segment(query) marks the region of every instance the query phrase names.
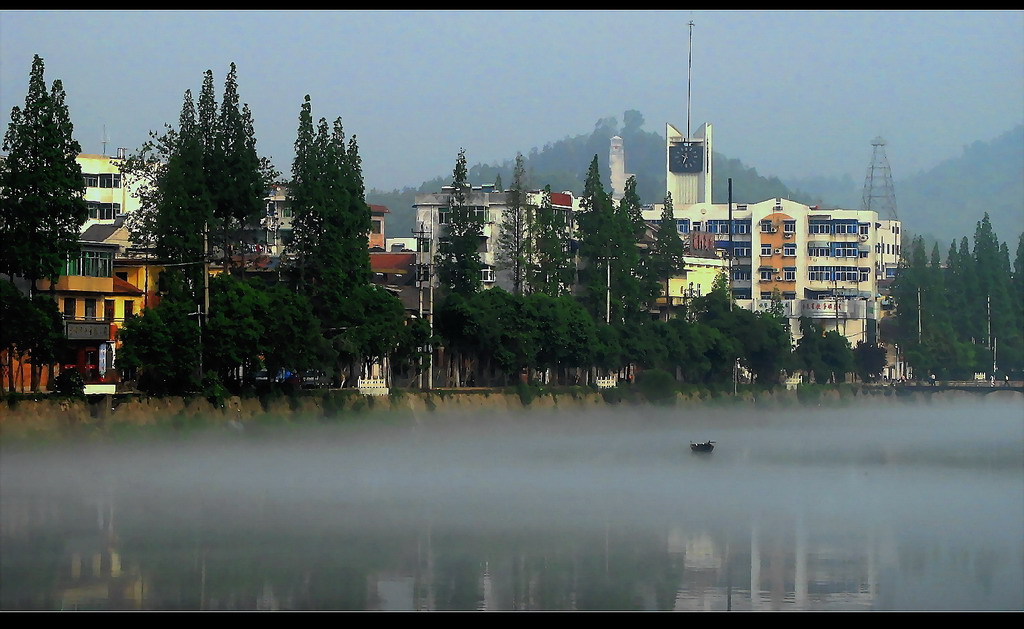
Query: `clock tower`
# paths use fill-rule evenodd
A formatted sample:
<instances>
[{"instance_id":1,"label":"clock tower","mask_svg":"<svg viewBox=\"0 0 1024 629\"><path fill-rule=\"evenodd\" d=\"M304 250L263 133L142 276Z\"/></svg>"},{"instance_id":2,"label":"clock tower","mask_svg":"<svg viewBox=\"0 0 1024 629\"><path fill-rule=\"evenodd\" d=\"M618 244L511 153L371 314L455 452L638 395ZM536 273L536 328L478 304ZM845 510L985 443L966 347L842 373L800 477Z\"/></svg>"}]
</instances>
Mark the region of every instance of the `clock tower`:
<instances>
[{"instance_id":1,"label":"clock tower","mask_svg":"<svg viewBox=\"0 0 1024 629\"><path fill-rule=\"evenodd\" d=\"M672 124L667 124L666 162L667 166L667 189L672 195L673 203L676 207L698 203L711 203L712 175L712 124L704 123L693 137L688 137L681 133Z\"/></svg>"}]
</instances>

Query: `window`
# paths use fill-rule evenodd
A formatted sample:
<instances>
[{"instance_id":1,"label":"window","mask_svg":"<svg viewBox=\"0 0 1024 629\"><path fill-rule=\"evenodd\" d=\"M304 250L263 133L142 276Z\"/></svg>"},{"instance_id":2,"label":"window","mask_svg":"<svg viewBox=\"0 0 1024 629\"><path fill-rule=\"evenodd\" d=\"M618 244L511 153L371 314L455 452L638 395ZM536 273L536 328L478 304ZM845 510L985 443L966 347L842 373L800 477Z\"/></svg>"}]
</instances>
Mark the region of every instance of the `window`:
<instances>
[{"instance_id":1,"label":"window","mask_svg":"<svg viewBox=\"0 0 1024 629\"><path fill-rule=\"evenodd\" d=\"M692 231L697 232L703 231L702 230L702 223L698 221L692 223Z\"/></svg>"},{"instance_id":2,"label":"window","mask_svg":"<svg viewBox=\"0 0 1024 629\"><path fill-rule=\"evenodd\" d=\"M109 321L113 321L115 317L115 300L104 300L104 320Z\"/></svg>"},{"instance_id":3,"label":"window","mask_svg":"<svg viewBox=\"0 0 1024 629\"><path fill-rule=\"evenodd\" d=\"M481 270L481 281L483 282L490 283L495 281L494 268L486 267Z\"/></svg>"},{"instance_id":4,"label":"window","mask_svg":"<svg viewBox=\"0 0 1024 629\"><path fill-rule=\"evenodd\" d=\"M870 269L866 268L859 268L859 282L865 282L869 281Z\"/></svg>"},{"instance_id":5,"label":"window","mask_svg":"<svg viewBox=\"0 0 1024 629\"><path fill-rule=\"evenodd\" d=\"M76 314L76 306L77 300L74 298L64 298L63 303L63 315L65 319L74 319Z\"/></svg>"},{"instance_id":6,"label":"window","mask_svg":"<svg viewBox=\"0 0 1024 629\"><path fill-rule=\"evenodd\" d=\"M105 252L84 250L80 252L79 256L69 260L66 266L64 275L71 276L104 277L112 277L112 252Z\"/></svg>"},{"instance_id":7,"label":"window","mask_svg":"<svg viewBox=\"0 0 1024 629\"><path fill-rule=\"evenodd\" d=\"M121 175L117 173L98 174L98 183L100 188L121 188Z\"/></svg>"},{"instance_id":8,"label":"window","mask_svg":"<svg viewBox=\"0 0 1024 629\"><path fill-rule=\"evenodd\" d=\"M94 174L83 174L84 185L87 187L99 187L98 175Z\"/></svg>"},{"instance_id":9,"label":"window","mask_svg":"<svg viewBox=\"0 0 1024 629\"><path fill-rule=\"evenodd\" d=\"M825 234L832 233L831 225L826 222L810 222L808 228L808 234Z\"/></svg>"},{"instance_id":10,"label":"window","mask_svg":"<svg viewBox=\"0 0 1024 629\"><path fill-rule=\"evenodd\" d=\"M808 246L808 255L812 257L827 257L831 255L831 249L827 246L815 245L813 244Z\"/></svg>"},{"instance_id":11,"label":"window","mask_svg":"<svg viewBox=\"0 0 1024 629\"><path fill-rule=\"evenodd\" d=\"M833 255L836 257L850 257L854 258L858 257L857 246L853 243L834 243L834 251Z\"/></svg>"},{"instance_id":12,"label":"window","mask_svg":"<svg viewBox=\"0 0 1024 629\"><path fill-rule=\"evenodd\" d=\"M760 233L774 233L774 228L772 222L769 220L761 220L760 223Z\"/></svg>"},{"instance_id":13,"label":"window","mask_svg":"<svg viewBox=\"0 0 1024 629\"><path fill-rule=\"evenodd\" d=\"M737 269L733 271L733 279L739 281L749 281L751 278L751 271L748 269Z\"/></svg>"},{"instance_id":14,"label":"window","mask_svg":"<svg viewBox=\"0 0 1024 629\"><path fill-rule=\"evenodd\" d=\"M134 315L134 310L135 302L131 300L125 300L123 305L124 315L124 319L126 320Z\"/></svg>"},{"instance_id":15,"label":"window","mask_svg":"<svg viewBox=\"0 0 1024 629\"><path fill-rule=\"evenodd\" d=\"M85 318L89 320L96 320L96 299L84 299L85 311Z\"/></svg>"},{"instance_id":16,"label":"window","mask_svg":"<svg viewBox=\"0 0 1024 629\"><path fill-rule=\"evenodd\" d=\"M796 267L788 267L784 268L783 277L784 281L791 282L796 282Z\"/></svg>"},{"instance_id":17,"label":"window","mask_svg":"<svg viewBox=\"0 0 1024 629\"><path fill-rule=\"evenodd\" d=\"M858 226L856 222L836 222L834 229L834 233L839 234L856 234L858 231Z\"/></svg>"},{"instance_id":18,"label":"window","mask_svg":"<svg viewBox=\"0 0 1024 629\"><path fill-rule=\"evenodd\" d=\"M870 224L868 223L860 223L859 226L859 233L862 235L869 235Z\"/></svg>"},{"instance_id":19,"label":"window","mask_svg":"<svg viewBox=\"0 0 1024 629\"><path fill-rule=\"evenodd\" d=\"M760 256L764 257L772 255L772 246L769 244L761 244Z\"/></svg>"},{"instance_id":20,"label":"window","mask_svg":"<svg viewBox=\"0 0 1024 629\"><path fill-rule=\"evenodd\" d=\"M738 246L733 248L733 253L734 257L739 258L747 258L751 257L751 248L746 246Z\"/></svg>"},{"instance_id":21,"label":"window","mask_svg":"<svg viewBox=\"0 0 1024 629\"><path fill-rule=\"evenodd\" d=\"M90 219L105 220L114 220L115 216L121 213L121 207L119 203L103 203L87 201L88 211L88 215Z\"/></svg>"},{"instance_id":22,"label":"window","mask_svg":"<svg viewBox=\"0 0 1024 629\"><path fill-rule=\"evenodd\" d=\"M683 219L679 220L676 220L677 231L684 234L689 233L689 220Z\"/></svg>"},{"instance_id":23,"label":"window","mask_svg":"<svg viewBox=\"0 0 1024 629\"><path fill-rule=\"evenodd\" d=\"M796 231L796 221L784 221L784 233L789 234L794 234Z\"/></svg>"},{"instance_id":24,"label":"window","mask_svg":"<svg viewBox=\"0 0 1024 629\"><path fill-rule=\"evenodd\" d=\"M761 282L767 281L771 281L773 277L774 269L768 268L762 268L759 272L759 278Z\"/></svg>"},{"instance_id":25,"label":"window","mask_svg":"<svg viewBox=\"0 0 1024 629\"><path fill-rule=\"evenodd\" d=\"M750 226L749 222L741 221L734 221L733 224L734 234L746 234L750 233Z\"/></svg>"},{"instance_id":26,"label":"window","mask_svg":"<svg viewBox=\"0 0 1024 629\"><path fill-rule=\"evenodd\" d=\"M821 266L810 266L808 269L808 280L812 282L818 282L831 281L832 278L831 267Z\"/></svg>"},{"instance_id":27,"label":"window","mask_svg":"<svg viewBox=\"0 0 1024 629\"><path fill-rule=\"evenodd\" d=\"M783 247L783 256L794 257L796 256L796 244L792 243L785 243Z\"/></svg>"}]
</instances>

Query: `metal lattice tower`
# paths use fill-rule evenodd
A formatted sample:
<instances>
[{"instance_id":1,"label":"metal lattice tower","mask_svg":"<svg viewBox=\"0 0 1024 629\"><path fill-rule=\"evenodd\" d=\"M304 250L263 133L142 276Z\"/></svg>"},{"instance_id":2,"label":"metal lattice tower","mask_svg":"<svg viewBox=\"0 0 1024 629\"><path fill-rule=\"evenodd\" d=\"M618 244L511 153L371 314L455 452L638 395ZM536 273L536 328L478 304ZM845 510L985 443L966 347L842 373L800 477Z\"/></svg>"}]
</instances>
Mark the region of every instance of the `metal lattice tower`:
<instances>
[{"instance_id":1,"label":"metal lattice tower","mask_svg":"<svg viewBox=\"0 0 1024 629\"><path fill-rule=\"evenodd\" d=\"M868 169L863 190L862 209L876 211L880 219L887 220L898 220L896 201L891 170L885 151L885 140L877 136L872 142L873 149L872 162Z\"/></svg>"}]
</instances>

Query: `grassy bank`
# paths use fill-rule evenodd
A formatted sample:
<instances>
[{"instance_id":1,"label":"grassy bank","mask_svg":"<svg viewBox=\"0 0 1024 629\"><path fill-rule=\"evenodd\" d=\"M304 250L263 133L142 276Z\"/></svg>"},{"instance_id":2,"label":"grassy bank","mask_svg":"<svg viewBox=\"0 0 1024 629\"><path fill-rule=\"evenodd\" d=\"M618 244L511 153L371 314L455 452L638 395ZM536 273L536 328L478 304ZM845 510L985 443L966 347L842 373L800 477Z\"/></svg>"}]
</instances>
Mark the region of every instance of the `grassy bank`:
<instances>
[{"instance_id":1,"label":"grassy bank","mask_svg":"<svg viewBox=\"0 0 1024 629\"><path fill-rule=\"evenodd\" d=\"M394 390L389 396L365 396L351 390L266 391L260 394L219 398L189 397L152 397L139 394L69 397L52 394L7 394L0 404L0 437L5 441L36 437L97 437L145 432L177 433L220 426L236 428L252 424L282 424L312 422L331 422L376 415L384 417L411 416L421 419L444 413L497 413L529 410L576 411L603 406L655 404L660 406L733 405L767 408L787 406L845 406L889 399L896 401L933 401L936 395L944 400L981 395L1013 396L1024 401L1020 391L992 389L972 391L842 385L803 385L794 390L739 387L737 391L696 386L650 389L626 386L601 390L577 387L551 387L523 385L505 389L436 389L428 392Z\"/></svg>"}]
</instances>

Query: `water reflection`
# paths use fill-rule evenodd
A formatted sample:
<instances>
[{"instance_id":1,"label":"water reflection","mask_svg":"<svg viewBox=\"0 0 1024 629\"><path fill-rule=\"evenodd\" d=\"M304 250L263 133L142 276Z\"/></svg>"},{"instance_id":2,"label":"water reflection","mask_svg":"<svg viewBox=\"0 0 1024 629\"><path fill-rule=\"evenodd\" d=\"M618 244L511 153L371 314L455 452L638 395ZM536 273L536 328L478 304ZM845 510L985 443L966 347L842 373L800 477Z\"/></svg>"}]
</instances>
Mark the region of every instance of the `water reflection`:
<instances>
[{"instance_id":1,"label":"water reflection","mask_svg":"<svg viewBox=\"0 0 1024 629\"><path fill-rule=\"evenodd\" d=\"M0 461L0 608L5 609L311 610L1014 610L1024 608L1024 421L1015 402L966 408L944 406L837 410L832 421L791 410L689 412L622 409L613 416L404 419L387 423L353 422L345 425L122 443L5 450ZM690 454L688 443L712 435L720 445L710 456Z\"/></svg>"}]
</instances>

